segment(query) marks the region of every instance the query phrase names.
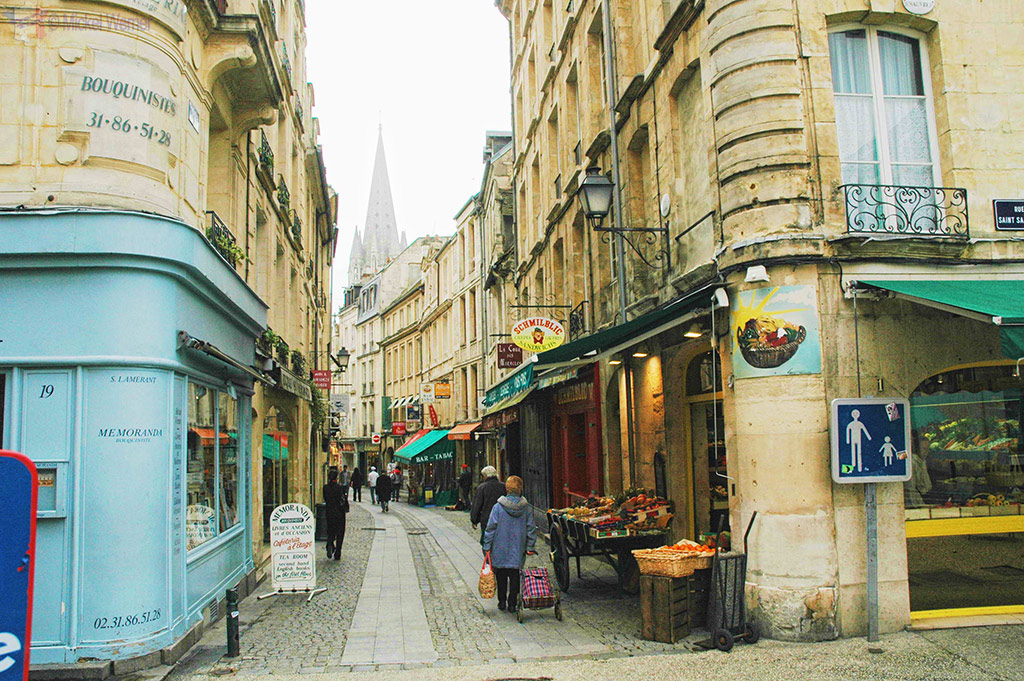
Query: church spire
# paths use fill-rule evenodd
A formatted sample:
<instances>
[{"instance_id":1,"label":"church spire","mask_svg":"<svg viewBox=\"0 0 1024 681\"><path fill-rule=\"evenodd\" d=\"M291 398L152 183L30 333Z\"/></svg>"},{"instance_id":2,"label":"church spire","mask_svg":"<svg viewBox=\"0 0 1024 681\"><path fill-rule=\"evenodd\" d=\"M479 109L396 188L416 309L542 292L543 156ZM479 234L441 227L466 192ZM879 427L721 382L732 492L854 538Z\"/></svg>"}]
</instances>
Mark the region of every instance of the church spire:
<instances>
[{"instance_id":1,"label":"church spire","mask_svg":"<svg viewBox=\"0 0 1024 681\"><path fill-rule=\"evenodd\" d=\"M350 272L370 269L374 271L399 254L402 249L401 240L397 226L386 160L381 123L378 130L378 137L366 216L358 256L354 244L350 262Z\"/></svg>"}]
</instances>

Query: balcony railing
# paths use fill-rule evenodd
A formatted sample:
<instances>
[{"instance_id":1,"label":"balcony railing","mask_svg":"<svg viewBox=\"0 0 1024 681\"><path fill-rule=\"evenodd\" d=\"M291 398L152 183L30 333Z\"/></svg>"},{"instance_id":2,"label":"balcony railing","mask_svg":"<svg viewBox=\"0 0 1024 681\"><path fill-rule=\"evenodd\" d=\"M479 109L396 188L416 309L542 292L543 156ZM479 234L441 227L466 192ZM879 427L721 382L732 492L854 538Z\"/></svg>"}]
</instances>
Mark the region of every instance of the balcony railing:
<instances>
[{"instance_id":1,"label":"balcony railing","mask_svg":"<svg viewBox=\"0 0 1024 681\"><path fill-rule=\"evenodd\" d=\"M287 213L290 209L290 193L284 178L283 175L279 177L277 189L277 198L279 206Z\"/></svg>"},{"instance_id":2,"label":"balcony railing","mask_svg":"<svg viewBox=\"0 0 1024 681\"><path fill-rule=\"evenodd\" d=\"M207 219L206 237L222 257L234 267L244 256L244 252L237 244L236 238L215 211L206 211Z\"/></svg>"},{"instance_id":3,"label":"balcony railing","mask_svg":"<svg viewBox=\"0 0 1024 681\"><path fill-rule=\"evenodd\" d=\"M288 54L286 45L282 44L282 50L281 54L282 58L282 65L289 81L290 82L292 78L292 69L290 61Z\"/></svg>"},{"instance_id":4,"label":"balcony railing","mask_svg":"<svg viewBox=\"0 0 1024 681\"><path fill-rule=\"evenodd\" d=\"M301 242L302 232L302 222L297 212L293 211L292 218L291 233L296 242Z\"/></svg>"},{"instance_id":5,"label":"balcony railing","mask_svg":"<svg viewBox=\"0 0 1024 681\"><path fill-rule=\"evenodd\" d=\"M569 321L569 338L570 342L582 336L586 333L586 309L587 301L582 301L570 312Z\"/></svg>"},{"instance_id":6,"label":"balcony railing","mask_svg":"<svg viewBox=\"0 0 1024 681\"><path fill-rule=\"evenodd\" d=\"M968 200L967 189L908 186L847 184L839 187L844 191L848 233L889 234L916 236L969 236Z\"/></svg>"},{"instance_id":7,"label":"balcony railing","mask_svg":"<svg viewBox=\"0 0 1024 681\"><path fill-rule=\"evenodd\" d=\"M260 144L258 148L258 156L260 164L269 174L272 178L274 169L274 153L271 147L264 131L261 130L261 135Z\"/></svg>"}]
</instances>

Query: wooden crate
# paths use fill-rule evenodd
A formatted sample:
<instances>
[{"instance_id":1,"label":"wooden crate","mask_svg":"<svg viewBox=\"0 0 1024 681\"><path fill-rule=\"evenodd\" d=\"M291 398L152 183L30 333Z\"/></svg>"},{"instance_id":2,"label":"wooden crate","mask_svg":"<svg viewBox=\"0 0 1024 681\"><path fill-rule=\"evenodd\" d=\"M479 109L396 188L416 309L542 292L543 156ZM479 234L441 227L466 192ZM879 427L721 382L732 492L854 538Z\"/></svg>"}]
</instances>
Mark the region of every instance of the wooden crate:
<instances>
[{"instance_id":1,"label":"wooden crate","mask_svg":"<svg viewBox=\"0 0 1024 681\"><path fill-rule=\"evenodd\" d=\"M669 643L673 643L689 635L691 628L704 625L707 609L707 597L710 585L710 569L696 571L692 576L674 578L642 575L640 579L641 595L642 635L643 639Z\"/></svg>"}]
</instances>

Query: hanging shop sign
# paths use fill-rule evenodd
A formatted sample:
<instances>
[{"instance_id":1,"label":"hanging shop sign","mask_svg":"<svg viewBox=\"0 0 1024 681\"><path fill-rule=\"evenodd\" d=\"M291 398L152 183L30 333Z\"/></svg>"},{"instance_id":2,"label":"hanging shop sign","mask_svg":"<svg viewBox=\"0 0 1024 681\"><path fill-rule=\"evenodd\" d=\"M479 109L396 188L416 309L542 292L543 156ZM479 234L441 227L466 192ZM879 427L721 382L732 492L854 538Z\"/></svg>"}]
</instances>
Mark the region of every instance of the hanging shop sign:
<instances>
[{"instance_id":1,"label":"hanging shop sign","mask_svg":"<svg viewBox=\"0 0 1024 681\"><path fill-rule=\"evenodd\" d=\"M314 516L308 507L295 503L289 503L276 507L271 515L270 524L271 558L272 562L272 588L276 591L313 591L316 587L315 546L314 541Z\"/></svg>"},{"instance_id":2,"label":"hanging shop sign","mask_svg":"<svg viewBox=\"0 0 1024 681\"><path fill-rule=\"evenodd\" d=\"M430 382L425 382L420 384L420 401L426 403L431 402L435 399L434 390L434 383Z\"/></svg>"},{"instance_id":3,"label":"hanging shop sign","mask_svg":"<svg viewBox=\"0 0 1024 681\"><path fill-rule=\"evenodd\" d=\"M12 452L0 451L0 499L4 499L4 513L0 533L0 565L5 566L0 572L0 661L0 671L5 679L29 679L29 658L35 553L36 516L38 487L36 466L26 457Z\"/></svg>"},{"instance_id":4,"label":"hanging shop sign","mask_svg":"<svg viewBox=\"0 0 1024 681\"><path fill-rule=\"evenodd\" d=\"M381 423L383 432L390 432L392 423L391 408L394 399L388 396L384 396L382 399L382 419Z\"/></svg>"},{"instance_id":5,"label":"hanging shop sign","mask_svg":"<svg viewBox=\"0 0 1024 681\"><path fill-rule=\"evenodd\" d=\"M995 225L997 230L1013 231L1018 230L1024 230L1024 200L997 200L993 200L993 205Z\"/></svg>"},{"instance_id":6,"label":"hanging shop sign","mask_svg":"<svg viewBox=\"0 0 1024 681\"><path fill-rule=\"evenodd\" d=\"M413 420L409 420L405 421L407 432L415 432L419 431L422 427L422 423L420 419Z\"/></svg>"},{"instance_id":7,"label":"hanging shop sign","mask_svg":"<svg viewBox=\"0 0 1024 681\"><path fill-rule=\"evenodd\" d=\"M930 13L935 8L935 0L903 0L903 5L906 10L912 14L923 15Z\"/></svg>"},{"instance_id":8,"label":"hanging shop sign","mask_svg":"<svg viewBox=\"0 0 1024 681\"><path fill-rule=\"evenodd\" d=\"M831 410L832 479L838 483L904 482L911 480L911 429L909 419L909 400L896 398L845 398L833 400Z\"/></svg>"},{"instance_id":9,"label":"hanging shop sign","mask_svg":"<svg viewBox=\"0 0 1024 681\"><path fill-rule=\"evenodd\" d=\"M395 436L401 436L407 434L407 425L405 421L392 421L392 427L391 434Z\"/></svg>"},{"instance_id":10,"label":"hanging shop sign","mask_svg":"<svg viewBox=\"0 0 1024 681\"><path fill-rule=\"evenodd\" d=\"M531 317L515 324L512 328L512 340L515 345L529 352L539 353L551 350L561 345L565 339L565 329L559 322L543 317Z\"/></svg>"},{"instance_id":11,"label":"hanging shop sign","mask_svg":"<svg viewBox=\"0 0 1024 681\"><path fill-rule=\"evenodd\" d=\"M736 379L771 376L821 373L821 357L816 289L812 286L800 285L758 289L740 292L734 297L732 310L733 368Z\"/></svg>"},{"instance_id":12,"label":"hanging shop sign","mask_svg":"<svg viewBox=\"0 0 1024 681\"><path fill-rule=\"evenodd\" d=\"M428 405L429 413L432 427L436 428L440 427L438 415L433 405Z\"/></svg>"},{"instance_id":13,"label":"hanging shop sign","mask_svg":"<svg viewBox=\"0 0 1024 681\"><path fill-rule=\"evenodd\" d=\"M451 399L451 384L446 382L439 382L434 384L434 395L436 399Z\"/></svg>"},{"instance_id":14,"label":"hanging shop sign","mask_svg":"<svg viewBox=\"0 0 1024 681\"><path fill-rule=\"evenodd\" d=\"M523 348L513 343L499 343L497 346L497 360L499 369L512 369L517 368L523 363Z\"/></svg>"},{"instance_id":15,"label":"hanging shop sign","mask_svg":"<svg viewBox=\"0 0 1024 681\"><path fill-rule=\"evenodd\" d=\"M329 370L312 370L314 385L320 390L329 392L332 380L332 372Z\"/></svg>"},{"instance_id":16,"label":"hanging shop sign","mask_svg":"<svg viewBox=\"0 0 1024 681\"><path fill-rule=\"evenodd\" d=\"M406 421L418 421L422 419L422 409L421 405L415 404L406 406Z\"/></svg>"}]
</instances>

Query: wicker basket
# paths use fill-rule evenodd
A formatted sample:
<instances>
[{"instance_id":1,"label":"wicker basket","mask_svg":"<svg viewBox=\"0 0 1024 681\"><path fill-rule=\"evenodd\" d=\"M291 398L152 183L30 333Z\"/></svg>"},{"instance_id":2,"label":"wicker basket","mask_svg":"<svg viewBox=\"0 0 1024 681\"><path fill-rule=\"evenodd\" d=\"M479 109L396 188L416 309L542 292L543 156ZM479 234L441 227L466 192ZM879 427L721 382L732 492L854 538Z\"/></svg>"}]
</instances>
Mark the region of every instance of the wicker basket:
<instances>
[{"instance_id":1,"label":"wicker basket","mask_svg":"<svg viewBox=\"0 0 1024 681\"><path fill-rule=\"evenodd\" d=\"M806 338L806 329L802 325L799 330L799 334L795 340L775 348L761 349L751 349L737 337L737 343L746 362L753 367L763 369L775 368L790 360L795 354L801 344Z\"/></svg>"},{"instance_id":2,"label":"wicker basket","mask_svg":"<svg viewBox=\"0 0 1024 681\"><path fill-rule=\"evenodd\" d=\"M639 549L631 551L638 563L641 574L646 575L669 577L677 578L692 575L696 569L705 569L711 567L713 556L700 556L672 555L656 549Z\"/></svg>"}]
</instances>

